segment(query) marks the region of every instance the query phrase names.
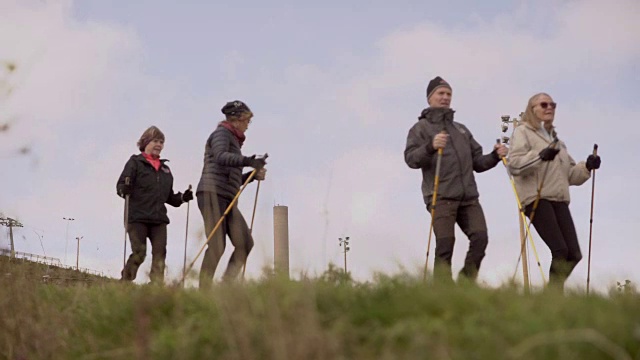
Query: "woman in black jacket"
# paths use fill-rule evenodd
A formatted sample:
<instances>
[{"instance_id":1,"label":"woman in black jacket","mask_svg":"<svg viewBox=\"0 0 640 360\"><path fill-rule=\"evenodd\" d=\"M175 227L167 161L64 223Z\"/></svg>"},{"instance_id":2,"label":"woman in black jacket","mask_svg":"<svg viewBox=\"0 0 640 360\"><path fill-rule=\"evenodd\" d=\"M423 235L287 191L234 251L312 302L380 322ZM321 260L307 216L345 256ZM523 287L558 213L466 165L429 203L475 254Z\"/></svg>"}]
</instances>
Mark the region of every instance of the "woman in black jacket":
<instances>
[{"instance_id":1,"label":"woman in black jacket","mask_svg":"<svg viewBox=\"0 0 640 360\"><path fill-rule=\"evenodd\" d=\"M251 121L253 114L246 104L241 101L237 100L227 103L221 110L226 118L219 123L206 142L202 175L196 191L198 206L203 217L206 235L210 235L215 225L249 176L250 172L242 173L243 167L248 166L258 170L252 179L264 180L266 173L264 166L267 162L261 158L243 156L240 150L245 139L245 133ZM230 211L225 217L220 227L210 240L202 262L199 285L202 290L211 286L216 267L224 252L227 233L235 249L224 275L224 280L231 280L236 278L245 263L254 243L247 224L240 211L236 202Z\"/></svg>"},{"instance_id":2,"label":"woman in black jacket","mask_svg":"<svg viewBox=\"0 0 640 360\"><path fill-rule=\"evenodd\" d=\"M183 193L173 194L173 177L169 168L165 163L167 159L160 159L160 153L164 146L165 136L156 126L150 126L142 135L137 144L141 153L130 157L117 183L117 194L122 197L129 195L128 224L128 230L132 252L121 273L121 281L133 281L136 277L138 269L146 257L146 239L149 238L152 248L152 264L149 276L152 283L163 284L166 253L167 235L167 226L170 222L168 217L165 202L177 208L183 203L193 199L192 190L187 190Z\"/></svg>"}]
</instances>

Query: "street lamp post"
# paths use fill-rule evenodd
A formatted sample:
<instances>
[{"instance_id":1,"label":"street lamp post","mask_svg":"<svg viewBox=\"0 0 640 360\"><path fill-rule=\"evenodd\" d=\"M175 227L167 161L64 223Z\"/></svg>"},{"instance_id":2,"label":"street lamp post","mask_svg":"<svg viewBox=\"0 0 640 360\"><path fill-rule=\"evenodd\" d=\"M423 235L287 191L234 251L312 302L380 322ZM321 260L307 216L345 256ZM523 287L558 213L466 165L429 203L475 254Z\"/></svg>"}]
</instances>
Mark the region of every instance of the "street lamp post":
<instances>
[{"instance_id":1,"label":"street lamp post","mask_svg":"<svg viewBox=\"0 0 640 360\"><path fill-rule=\"evenodd\" d=\"M341 238L339 238L339 245L344 247L344 270L346 275L347 273L347 253L350 249L349 244L349 237L345 237L345 239Z\"/></svg>"}]
</instances>

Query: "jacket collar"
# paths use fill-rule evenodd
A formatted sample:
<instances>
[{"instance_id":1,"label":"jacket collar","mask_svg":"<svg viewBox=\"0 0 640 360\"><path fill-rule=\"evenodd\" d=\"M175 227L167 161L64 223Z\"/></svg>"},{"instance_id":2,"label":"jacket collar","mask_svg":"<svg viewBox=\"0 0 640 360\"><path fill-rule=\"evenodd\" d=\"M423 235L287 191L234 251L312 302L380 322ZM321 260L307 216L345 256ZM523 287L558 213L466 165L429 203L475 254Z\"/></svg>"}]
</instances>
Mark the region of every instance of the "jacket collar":
<instances>
[{"instance_id":1,"label":"jacket collar","mask_svg":"<svg viewBox=\"0 0 640 360\"><path fill-rule=\"evenodd\" d=\"M146 159L142 153L139 154L131 156L134 157L136 161L141 161L150 165L148 161ZM168 161L170 160L161 158L160 160L161 164L164 164L166 162L170 162Z\"/></svg>"},{"instance_id":2,"label":"jacket collar","mask_svg":"<svg viewBox=\"0 0 640 360\"><path fill-rule=\"evenodd\" d=\"M424 119L431 123L437 124L440 123L448 123L446 122L452 123L455 111L456 110L450 109L428 107L421 112L419 119Z\"/></svg>"},{"instance_id":3,"label":"jacket collar","mask_svg":"<svg viewBox=\"0 0 640 360\"><path fill-rule=\"evenodd\" d=\"M550 140L546 137L541 134L539 130L534 127L529 123L525 123L524 126L533 133L541 139L545 141L546 143L551 144L554 140ZM557 136L554 136L555 131L555 127L552 127L551 131L552 137L556 138L557 140Z\"/></svg>"}]
</instances>

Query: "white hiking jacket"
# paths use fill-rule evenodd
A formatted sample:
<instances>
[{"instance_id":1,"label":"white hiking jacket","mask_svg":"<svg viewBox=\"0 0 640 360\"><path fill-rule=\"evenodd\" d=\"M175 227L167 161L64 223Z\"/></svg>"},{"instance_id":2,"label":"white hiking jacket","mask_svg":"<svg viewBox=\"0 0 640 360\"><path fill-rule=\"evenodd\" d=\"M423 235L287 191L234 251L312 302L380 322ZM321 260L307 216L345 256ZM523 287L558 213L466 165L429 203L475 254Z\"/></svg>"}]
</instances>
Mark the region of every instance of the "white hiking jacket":
<instances>
[{"instance_id":1,"label":"white hiking jacket","mask_svg":"<svg viewBox=\"0 0 640 360\"><path fill-rule=\"evenodd\" d=\"M570 199L569 185L583 185L590 177L590 173L587 169L584 161L577 163L568 153L564 141L559 141L555 146L561 150L552 161L545 162L539 159L539 152L550 145L552 141L527 123L515 128L511 141L511 145L508 157L508 167L514 178L515 183L523 208L536 200L538 188L544 175L544 181L541 192L541 199L569 203Z\"/></svg>"}]
</instances>

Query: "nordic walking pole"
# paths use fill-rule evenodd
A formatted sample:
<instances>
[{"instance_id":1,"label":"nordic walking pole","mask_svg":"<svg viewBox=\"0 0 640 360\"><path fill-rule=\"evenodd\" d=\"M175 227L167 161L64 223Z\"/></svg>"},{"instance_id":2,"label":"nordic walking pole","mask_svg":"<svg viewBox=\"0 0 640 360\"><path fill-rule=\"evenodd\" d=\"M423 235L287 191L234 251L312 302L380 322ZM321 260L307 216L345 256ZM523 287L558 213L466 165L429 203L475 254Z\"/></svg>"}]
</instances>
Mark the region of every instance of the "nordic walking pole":
<instances>
[{"instance_id":1,"label":"nordic walking pole","mask_svg":"<svg viewBox=\"0 0 640 360\"><path fill-rule=\"evenodd\" d=\"M592 169L592 187L591 200L590 219L589 242L588 265L587 286L586 291L589 296L590 284L590 267L591 261L592 235L593 213L594 205L595 183L596 169ZM598 145L594 143L593 152L593 156L597 156Z\"/></svg>"},{"instance_id":2,"label":"nordic walking pole","mask_svg":"<svg viewBox=\"0 0 640 360\"><path fill-rule=\"evenodd\" d=\"M543 271L531 232L530 228L532 223L530 221L527 225L526 216L524 212L524 208L521 207L519 198L515 189L515 185L516 184L512 183L518 204L520 205L520 213L524 226L525 233L528 237L531 244L538 267L540 270L543 281L546 285L546 278ZM517 268L522 257L526 250L526 238L525 241L521 241L521 250L517 262L515 271L513 276L514 280L517 272ZM537 205L536 206L534 202L534 207L532 211L530 219L533 219ZM525 261L523 257L523 262Z\"/></svg>"},{"instance_id":3,"label":"nordic walking pole","mask_svg":"<svg viewBox=\"0 0 640 360\"><path fill-rule=\"evenodd\" d=\"M439 183L439 174L441 165L441 161L443 153L443 149L439 147L437 154L437 158L435 174L434 185L434 189L432 197L431 208L431 219L429 231L428 241L424 271L423 276L423 281L426 282L428 263L432 233L434 223L435 209L437 196L437 192ZM444 130L440 133L446 133Z\"/></svg>"},{"instance_id":4,"label":"nordic walking pole","mask_svg":"<svg viewBox=\"0 0 640 360\"><path fill-rule=\"evenodd\" d=\"M188 232L189 218L190 202L187 202L187 215L186 220L185 241L184 252L183 273L183 282L182 280L183 287L185 286L186 270L186 258L187 246ZM188 190L189 190L193 189L191 183L188 188Z\"/></svg>"},{"instance_id":5,"label":"nordic walking pole","mask_svg":"<svg viewBox=\"0 0 640 360\"><path fill-rule=\"evenodd\" d=\"M123 264L123 270L126 265L126 251L128 224L129 201L130 196L128 193L125 197L124 221L124 243ZM125 185L130 185L130 177L128 176L126 177L125 178Z\"/></svg>"},{"instance_id":6,"label":"nordic walking pole","mask_svg":"<svg viewBox=\"0 0 640 360\"><path fill-rule=\"evenodd\" d=\"M255 175L258 169L254 169L250 174L238 192L232 200L212 230L207 239L193 260L189 265L185 273L189 271L193 266L200 255L204 250L210 240L214 234L221 224L225 217L231 210L239 197L245 188ZM264 155L263 159L266 159L268 157L268 153ZM184 281L184 273L182 278L180 282Z\"/></svg>"},{"instance_id":7,"label":"nordic walking pole","mask_svg":"<svg viewBox=\"0 0 640 360\"><path fill-rule=\"evenodd\" d=\"M518 213L520 236L521 250L521 254L523 261L523 277L525 293L529 293L529 276L527 260L526 256L524 256L526 251L526 234L524 228L525 221L523 221L520 201L515 188L515 184L511 175L509 171L507 162L505 157L501 156L501 161L504 166L515 194L518 207ZM500 138L496 139L496 144L500 146ZM515 273L514 275L514 282L515 280Z\"/></svg>"},{"instance_id":8,"label":"nordic walking pole","mask_svg":"<svg viewBox=\"0 0 640 360\"><path fill-rule=\"evenodd\" d=\"M541 197L541 193L549 166L549 162L546 163L541 181L537 189L537 193L529 218L529 222L526 227L526 228L530 236L530 228L534 219L537 208ZM538 257L537 252L534 247L533 249L535 254L538 265L542 274L543 280L546 284L546 280ZM554 148L558 141L554 134L554 140L548 147ZM519 264L522 253L522 248L521 252L518 258L516 266L516 271ZM532 238L530 238L532 245L533 243ZM523 217L524 215L524 209L523 211Z\"/></svg>"},{"instance_id":9,"label":"nordic walking pole","mask_svg":"<svg viewBox=\"0 0 640 360\"><path fill-rule=\"evenodd\" d=\"M259 179L258 181L254 202L254 204L251 222L250 231L251 236L254 225L254 222L257 205L257 203L261 181ZM246 268L246 260L243 266L242 279L244 279Z\"/></svg>"},{"instance_id":10,"label":"nordic walking pole","mask_svg":"<svg viewBox=\"0 0 640 360\"><path fill-rule=\"evenodd\" d=\"M525 223L521 214L520 210L518 210L519 229L520 237L520 241L522 252L520 256L522 257L523 273L523 281L525 294L530 294L530 283L528 261L528 257L526 251L526 242ZM515 273L512 281L515 283Z\"/></svg>"},{"instance_id":11,"label":"nordic walking pole","mask_svg":"<svg viewBox=\"0 0 640 360\"><path fill-rule=\"evenodd\" d=\"M515 197L518 207L519 217L520 217L519 221L522 225L521 234L521 249L516 268L513 278L515 282L515 276L517 272L517 266L519 265L520 257L522 257L526 250L526 240L528 235L538 265L544 282L546 281L533 240L530 230L530 228L525 226L526 220L520 199L516 189L514 180L508 168L506 157L501 157L502 162L509 178ZM528 291L529 276L528 271L528 266L524 257L523 258L523 274L525 285L525 291ZM497 139L497 143L499 144L501 140Z\"/></svg>"}]
</instances>

